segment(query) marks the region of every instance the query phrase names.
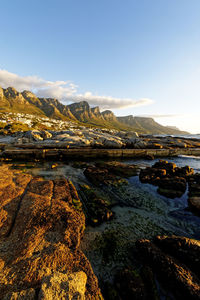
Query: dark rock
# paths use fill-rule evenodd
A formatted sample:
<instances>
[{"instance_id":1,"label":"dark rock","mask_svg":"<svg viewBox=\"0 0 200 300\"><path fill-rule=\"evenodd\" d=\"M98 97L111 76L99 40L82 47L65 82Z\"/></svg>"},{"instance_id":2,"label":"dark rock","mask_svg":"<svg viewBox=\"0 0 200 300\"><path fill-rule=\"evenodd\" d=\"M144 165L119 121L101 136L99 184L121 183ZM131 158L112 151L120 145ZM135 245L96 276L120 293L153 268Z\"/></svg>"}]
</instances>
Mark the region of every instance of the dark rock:
<instances>
[{"instance_id":1,"label":"dark rock","mask_svg":"<svg viewBox=\"0 0 200 300\"><path fill-rule=\"evenodd\" d=\"M91 225L95 226L101 224L102 222L110 220L113 216L113 213L109 207L109 205L108 200L104 198L97 194L97 192L93 190L90 186L86 185L81 185L80 187L80 191L84 205L85 211L86 209L87 222Z\"/></svg>"},{"instance_id":2,"label":"dark rock","mask_svg":"<svg viewBox=\"0 0 200 300\"><path fill-rule=\"evenodd\" d=\"M167 197L171 198L180 197L185 193L187 185L187 182L194 172L194 170L188 166L181 168L177 167L175 163L170 163L166 161L160 160L161 161L157 162L152 166L140 171L140 173L139 177L141 182L146 183L150 183L154 185L158 186L158 193Z\"/></svg>"},{"instance_id":3,"label":"dark rock","mask_svg":"<svg viewBox=\"0 0 200 300\"><path fill-rule=\"evenodd\" d=\"M138 271L134 270L130 268L126 268L118 272L115 277L115 285L118 292L121 297L121 299L132 300L141 299L149 299L147 294L146 293L145 286L143 281Z\"/></svg>"},{"instance_id":4,"label":"dark rock","mask_svg":"<svg viewBox=\"0 0 200 300\"><path fill-rule=\"evenodd\" d=\"M195 267L195 259L199 264L199 241L196 241L185 238L179 237L157 237L154 244L148 240L141 240L137 241L136 245L140 254L142 262L149 265L152 269L160 283L164 286L166 290L170 290L172 292L176 299L200 299L200 280L199 275L198 266Z\"/></svg>"},{"instance_id":5,"label":"dark rock","mask_svg":"<svg viewBox=\"0 0 200 300\"><path fill-rule=\"evenodd\" d=\"M122 177L117 176L109 171L107 168L98 167L92 166L90 166L85 169L84 174L92 183L98 186L105 185L113 185L115 186L126 183L126 180L121 178Z\"/></svg>"}]
</instances>

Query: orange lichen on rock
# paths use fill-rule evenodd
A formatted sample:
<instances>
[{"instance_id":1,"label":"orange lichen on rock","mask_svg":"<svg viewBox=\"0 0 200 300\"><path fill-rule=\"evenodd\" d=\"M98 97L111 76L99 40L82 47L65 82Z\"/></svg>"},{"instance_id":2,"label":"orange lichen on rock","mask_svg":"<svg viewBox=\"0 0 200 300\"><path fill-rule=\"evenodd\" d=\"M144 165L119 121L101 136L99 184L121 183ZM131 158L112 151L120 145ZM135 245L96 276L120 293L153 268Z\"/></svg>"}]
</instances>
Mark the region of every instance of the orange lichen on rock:
<instances>
[{"instance_id":1,"label":"orange lichen on rock","mask_svg":"<svg viewBox=\"0 0 200 300\"><path fill-rule=\"evenodd\" d=\"M57 281L60 282L73 274L80 274L85 273L82 277L86 278L86 283L83 287L81 299L98 299L100 293L97 280L89 262L82 252L78 249L85 225L85 217L81 209L77 210L73 203L74 192L71 196L71 184L66 179L58 180L45 180L40 177L33 178L31 175L25 174L11 170L9 166L3 165L0 168L0 232L1 239L0 244L0 292L1 298L6 297L5 299L17 298L26 291L32 295L39 294L43 295L43 299L51 299L49 298L44 298L44 282L46 277L52 277L56 274ZM39 292L43 283L43 292ZM62 283L57 287L62 288ZM61 280L58 278L60 273Z\"/></svg>"}]
</instances>

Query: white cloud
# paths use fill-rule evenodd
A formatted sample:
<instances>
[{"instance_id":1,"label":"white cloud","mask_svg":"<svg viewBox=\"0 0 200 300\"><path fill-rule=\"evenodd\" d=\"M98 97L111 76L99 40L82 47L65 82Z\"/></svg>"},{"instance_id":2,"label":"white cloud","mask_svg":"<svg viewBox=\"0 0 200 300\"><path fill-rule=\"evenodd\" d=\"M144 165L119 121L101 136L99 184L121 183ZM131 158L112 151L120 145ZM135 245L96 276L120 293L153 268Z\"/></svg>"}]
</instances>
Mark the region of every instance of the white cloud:
<instances>
[{"instance_id":1,"label":"white cloud","mask_svg":"<svg viewBox=\"0 0 200 300\"><path fill-rule=\"evenodd\" d=\"M6 70L0 70L0 85L4 88L11 86L17 89L18 91L29 90L35 93L38 97L57 98L62 102L66 104L74 102L87 101L90 105L94 106L98 105L102 109L116 109L123 108L141 106L153 104L153 100L146 98L136 100L129 98L117 98L109 96L105 96L93 95L90 91L83 94L78 94L78 86L70 81L48 81L43 79L36 76L20 76L16 74L9 72Z\"/></svg>"}]
</instances>

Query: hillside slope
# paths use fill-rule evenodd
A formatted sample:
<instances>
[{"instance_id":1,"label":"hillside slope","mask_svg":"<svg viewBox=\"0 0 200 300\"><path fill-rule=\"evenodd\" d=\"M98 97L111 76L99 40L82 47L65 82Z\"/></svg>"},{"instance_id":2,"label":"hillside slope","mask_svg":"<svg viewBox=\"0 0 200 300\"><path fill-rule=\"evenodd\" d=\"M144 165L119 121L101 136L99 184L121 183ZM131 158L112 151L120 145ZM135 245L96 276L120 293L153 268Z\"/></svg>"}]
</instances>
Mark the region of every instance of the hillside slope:
<instances>
[{"instance_id":1,"label":"hillside slope","mask_svg":"<svg viewBox=\"0 0 200 300\"><path fill-rule=\"evenodd\" d=\"M143 132L151 134L151 133L156 134L171 134L169 135L187 134L187 132L180 131L178 128L175 127L171 128L173 127L164 126L156 122L153 118L141 117L135 117L131 115L130 116L118 117L117 116L118 121L125 124L126 125L132 127L130 128L135 128L135 130L139 132Z\"/></svg>"},{"instance_id":2,"label":"hillside slope","mask_svg":"<svg viewBox=\"0 0 200 300\"><path fill-rule=\"evenodd\" d=\"M0 111L4 112L25 113L34 115L45 116L55 119L65 121L70 120L82 124L104 128L121 130L136 131L139 133L148 134L184 134L187 132L183 132L175 128L167 127L163 126L156 122L152 118L134 117L132 115L123 117L116 117L112 111L108 110L101 112L100 111L99 107L91 107L85 100L78 103L73 103L69 105L64 105L56 99L50 98L40 98L28 90L21 93L17 91L12 87L4 89L0 87Z\"/></svg>"}]
</instances>

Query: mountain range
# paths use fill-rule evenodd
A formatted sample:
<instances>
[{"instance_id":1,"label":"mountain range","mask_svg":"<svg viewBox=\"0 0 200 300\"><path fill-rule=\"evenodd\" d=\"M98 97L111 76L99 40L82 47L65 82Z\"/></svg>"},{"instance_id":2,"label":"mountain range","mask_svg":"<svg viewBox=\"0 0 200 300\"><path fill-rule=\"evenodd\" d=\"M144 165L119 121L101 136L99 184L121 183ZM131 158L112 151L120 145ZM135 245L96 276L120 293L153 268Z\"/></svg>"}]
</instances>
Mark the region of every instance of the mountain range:
<instances>
[{"instance_id":1,"label":"mountain range","mask_svg":"<svg viewBox=\"0 0 200 300\"><path fill-rule=\"evenodd\" d=\"M112 111L108 110L101 112L98 106L96 107L91 107L85 100L78 103L73 103L66 106L56 99L50 98L45 98L37 97L36 95L29 91L18 92L15 88L9 87L5 89L0 87L0 112L4 112L23 113L35 115L44 116L51 118L69 121L70 120L75 122L87 124L93 126L114 129L135 131L139 133L150 134L171 134L175 135L182 134L186 134L186 132L181 131L174 127L163 126L156 122L155 122L153 118L137 117L131 115L122 117L116 117Z\"/></svg>"}]
</instances>

